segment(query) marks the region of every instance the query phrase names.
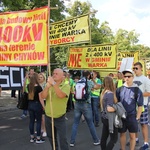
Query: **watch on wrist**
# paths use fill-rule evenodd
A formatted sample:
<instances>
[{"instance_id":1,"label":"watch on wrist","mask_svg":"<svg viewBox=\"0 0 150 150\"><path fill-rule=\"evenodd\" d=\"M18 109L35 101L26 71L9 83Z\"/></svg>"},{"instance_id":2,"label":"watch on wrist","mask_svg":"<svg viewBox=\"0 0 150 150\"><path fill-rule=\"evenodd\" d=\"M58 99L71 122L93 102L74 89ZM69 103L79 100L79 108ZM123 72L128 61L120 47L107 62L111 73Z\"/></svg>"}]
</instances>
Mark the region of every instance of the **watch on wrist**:
<instances>
[{"instance_id":1,"label":"watch on wrist","mask_svg":"<svg viewBox=\"0 0 150 150\"><path fill-rule=\"evenodd\" d=\"M53 86L57 83L55 82L53 82L52 85Z\"/></svg>"}]
</instances>

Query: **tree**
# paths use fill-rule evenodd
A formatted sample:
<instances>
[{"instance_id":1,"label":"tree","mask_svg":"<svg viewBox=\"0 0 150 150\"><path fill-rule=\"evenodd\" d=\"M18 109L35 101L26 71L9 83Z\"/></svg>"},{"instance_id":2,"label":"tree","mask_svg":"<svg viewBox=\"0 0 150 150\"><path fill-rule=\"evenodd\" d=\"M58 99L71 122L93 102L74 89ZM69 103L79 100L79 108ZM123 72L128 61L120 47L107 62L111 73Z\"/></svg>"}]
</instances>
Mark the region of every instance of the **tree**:
<instances>
[{"instance_id":1,"label":"tree","mask_svg":"<svg viewBox=\"0 0 150 150\"><path fill-rule=\"evenodd\" d=\"M67 9L68 14L72 17L80 16L81 15L86 14L92 11L93 13L94 9L90 8L92 7L91 4L92 3L86 2L81 2L77 0L73 3L75 4L70 4L70 7L68 8Z\"/></svg>"},{"instance_id":2,"label":"tree","mask_svg":"<svg viewBox=\"0 0 150 150\"><path fill-rule=\"evenodd\" d=\"M100 42L104 44L105 43L113 43L114 39L113 33L110 27L108 25L110 24L106 21L102 23L99 29L101 34L100 33L101 37L101 41Z\"/></svg>"},{"instance_id":3,"label":"tree","mask_svg":"<svg viewBox=\"0 0 150 150\"><path fill-rule=\"evenodd\" d=\"M66 66L66 62L68 57L68 47L66 46L61 47L63 46L59 47L52 47L50 50L50 55L51 61L52 67L51 65L52 69L52 70L59 67L60 68Z\"/></svg>"},{"instance_id":4,"label":"tree","mask_svg":"<svg viewBox=\"0 0 150 150\"><path fill-rule=\"evenodd\" d=\"M118 50L128 50L132 51L136 50L135 47L136 49L135 45L138 41L139 34L137 34L134 30L130 31L125 30L123 29L119 29L116 33L115 37L114 38L114 43L115 41L118 45Z\"/></svg>"},{"instance_id":5,"label":"tree","mask_svg":"<svg viewBox=\"0 0 150 150\"><path fill-rule=\"evenodd\" d=\"M106 21L102 23L100 27L99 26L99 19L95 18L95 16L96 10L92 8L92 7L91 3L87 2L85 2L75 1L74 4L71 5L70 8L67 9L68 12L71 17L79 16L85 14L87 14L91 12L90 19L91 35L91 43L89 44L96 44L111 43L113 40L113 33L111 29L108 25L110 24Z\"/></svg>"},{"instance_id":6,"label":"tree","mask_svg":"<svg viewBox=\"0 0 150 150\"><path fill-rule=\"evenodd\" d=\"M36 8L43 7L41 6L46 6L48 5L48 1L46 0L4 0L0 2L2 10L3 11L11 11L26 10L30 10ZM51 10L50 15L50 21L53 22L63 20L65 17L66 16L62 13L65 12L66 8L63 1L59 0L53 0L53 1L51 0L50 3L50 7L55 7L59 8L55 10Z\"/></svg>"}]
</instances>

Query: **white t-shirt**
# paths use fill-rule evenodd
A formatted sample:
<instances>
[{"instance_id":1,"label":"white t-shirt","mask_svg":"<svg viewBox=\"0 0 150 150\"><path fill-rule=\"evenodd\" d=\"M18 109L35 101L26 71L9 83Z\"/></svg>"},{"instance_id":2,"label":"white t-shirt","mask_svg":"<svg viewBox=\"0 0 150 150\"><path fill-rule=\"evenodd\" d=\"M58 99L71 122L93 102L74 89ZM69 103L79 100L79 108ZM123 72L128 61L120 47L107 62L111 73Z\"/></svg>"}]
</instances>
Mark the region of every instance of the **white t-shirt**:
<instances>
[{"instance_id":1,"label":"white t-shirt","mask_svg":"<svg viewBox=\"0 0 150 150\"><path fill-rule=\"evenodd\" d=\"M137 85L140 89L142 92L142 93L146 92L150 92L150 79L143 75L139 76L135 76L134 79L134 83L137 84ZM148 104L148 97L144 97L144 99L143 104L146 105Z\"/></svg>"}]
</instances>

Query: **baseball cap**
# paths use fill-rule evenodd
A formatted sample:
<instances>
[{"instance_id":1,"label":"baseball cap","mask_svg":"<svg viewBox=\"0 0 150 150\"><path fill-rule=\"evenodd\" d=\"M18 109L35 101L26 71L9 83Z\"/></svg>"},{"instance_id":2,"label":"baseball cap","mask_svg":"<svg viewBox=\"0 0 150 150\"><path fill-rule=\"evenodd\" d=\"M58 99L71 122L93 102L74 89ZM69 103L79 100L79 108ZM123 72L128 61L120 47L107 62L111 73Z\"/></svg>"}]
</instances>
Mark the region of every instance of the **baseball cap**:
<instances>
[{"instance_id":1,"label":"baseball cap","mask_svg":"<svg viewBox=\"0 0 150 150\"><path fill-rule=\"evenodd\" d=\"M122 72L123 75L128 72L132 74L134 74L132 70L130 69L126 69L123 71Z\"/></svg>"}]
</instances>

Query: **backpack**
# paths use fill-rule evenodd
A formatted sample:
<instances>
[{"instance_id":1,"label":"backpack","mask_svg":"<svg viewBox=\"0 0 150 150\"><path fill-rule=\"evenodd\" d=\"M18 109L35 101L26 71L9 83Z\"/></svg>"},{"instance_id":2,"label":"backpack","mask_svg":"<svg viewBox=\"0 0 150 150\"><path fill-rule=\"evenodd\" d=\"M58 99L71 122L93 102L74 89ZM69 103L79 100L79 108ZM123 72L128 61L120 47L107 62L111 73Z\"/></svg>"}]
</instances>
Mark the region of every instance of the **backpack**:
<instances>
[{"instance_id":1,"label":"backpack","mask_svg":"<svg viewBox=\"0 0 150 150\"><path fill-rule=\"evenodd\" d=\"M75 92L74 97L76 101L86 101L87 100L89 96L88 91L87 78L86 80L82 79L78 81L75 86Z\"/></svg>"}]
</instances>

